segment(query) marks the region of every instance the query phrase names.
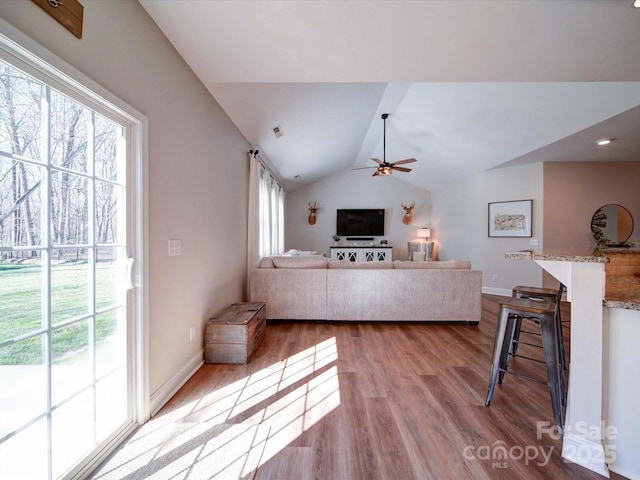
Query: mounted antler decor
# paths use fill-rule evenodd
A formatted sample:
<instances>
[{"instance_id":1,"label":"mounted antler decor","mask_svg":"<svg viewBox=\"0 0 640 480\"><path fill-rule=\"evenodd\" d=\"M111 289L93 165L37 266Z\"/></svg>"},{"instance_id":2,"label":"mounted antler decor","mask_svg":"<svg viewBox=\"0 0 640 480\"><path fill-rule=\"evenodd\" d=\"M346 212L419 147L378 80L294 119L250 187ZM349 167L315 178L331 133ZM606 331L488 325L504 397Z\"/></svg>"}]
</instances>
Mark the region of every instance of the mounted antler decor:
<instances>
[{"instance_id":1,"label":"mounted antler decor","mask_svg":"<svg viewBox=\"0 0 640 480\"><path fill-rule=\"evenodd\" d=\"M308 223L311 225L315 225L316 221L316 213L319 208L317 205L317 202L313 202L313 205L310 201L309 204L309 209L310 213L308 219Z\"/></svg>"},{"instance_id":2,"label":"mounted antler decor","mask_svg":"<svg viewBox=\"0 0 640 480\"><path fill-rule=\"evenodd\" d=\"M415 202L412 202L412 204L407 206L403 202L401 205L405 212L405 214L403 217L403 222L406 226L407 225L411 224L412 220L412 211L415 205Z\"/></svg>"}]
</instances>

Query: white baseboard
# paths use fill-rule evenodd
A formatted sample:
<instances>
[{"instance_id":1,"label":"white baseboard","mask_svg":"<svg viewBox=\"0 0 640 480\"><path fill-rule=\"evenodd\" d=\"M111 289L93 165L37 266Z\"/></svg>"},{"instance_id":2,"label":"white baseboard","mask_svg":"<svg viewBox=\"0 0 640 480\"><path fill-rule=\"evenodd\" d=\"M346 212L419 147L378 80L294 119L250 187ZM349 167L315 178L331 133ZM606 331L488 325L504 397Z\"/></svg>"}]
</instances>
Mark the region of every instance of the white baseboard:
<instances>
[{"instance_id":1,"label":"white baseboard","mask_svg":"<svg viewBox=\"0 0 640 480\"><path fill-rule=\"evenodd\" d=\"M636 480L640 479L637 472L633 471L628 471L624 469L621 469L615 466L615 463L609 467L610 472L613 472L621 476L631 480Z\"/></svg>"},{"instance_id":2,"label":"white baseboard","mask_svg":"<svg viewBox=\"0 0 640 480\"><path fill-rule=\"evenodd\" d=\"M565 433L563 440L562 457L567 461L574 463L597 473L607 478L610 477L608 468L605 462L606 457L603 445L599 442L594 442L571 433Z\"/></svg>"},{"instance_id":3,"label":"white baseboard","mask_svg":"<svg viewBox=\"0 0 640 480\"><path fill-rule=\"evenodd\" d=\"M186 364L171 378L150 396L150 413L153 418L158 412L171 398L195 373L204 363L204 349L201 349L198 353L193 356L190 361Z\"/></svg>"},{"instance_id":4,"label":"white baseboard","mask_svg":"<svg viewBox=\"0 0 640 480\"><path fill-rule=\"evenodd\" d=\"M512 290L510 289L502 289L490 287L483 286L482 289L482 293L489 294L505 296L507 296L511 297L512 295Z\"/></svg>"}]
</instances>

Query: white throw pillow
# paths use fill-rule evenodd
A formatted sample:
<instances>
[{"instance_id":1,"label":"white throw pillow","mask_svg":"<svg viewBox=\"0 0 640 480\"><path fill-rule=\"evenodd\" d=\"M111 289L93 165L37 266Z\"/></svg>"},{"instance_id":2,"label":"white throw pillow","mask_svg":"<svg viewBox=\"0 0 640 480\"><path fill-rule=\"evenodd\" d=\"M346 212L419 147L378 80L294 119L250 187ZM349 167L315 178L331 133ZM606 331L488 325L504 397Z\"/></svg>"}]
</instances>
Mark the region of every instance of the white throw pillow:
<instances>
[{"instance_id":1,"label":"white throw pillow","mask_svg":"<svg viewBox=\"0 0 640 480\"><path fill-rule=\"evenodd\" d=\"M328 259L322 255L304 255L302 256L295 256L291 257L283 256L279 256L273 257L273 262L276 268L301 269L307 268L310 269L320 269L327 268Z\"/></svg>"}]
</instances>

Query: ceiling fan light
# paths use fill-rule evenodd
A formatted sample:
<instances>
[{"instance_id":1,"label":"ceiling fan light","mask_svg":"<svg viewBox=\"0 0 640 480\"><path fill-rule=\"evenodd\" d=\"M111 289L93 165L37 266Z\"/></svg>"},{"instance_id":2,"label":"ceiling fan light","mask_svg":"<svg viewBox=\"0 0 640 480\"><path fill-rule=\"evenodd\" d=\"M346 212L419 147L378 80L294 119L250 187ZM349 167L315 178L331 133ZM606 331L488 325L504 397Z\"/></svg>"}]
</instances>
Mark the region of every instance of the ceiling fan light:
<instances>
[{"instance_id":1,"label":"ceiling fan light","mask_svg":"<svg viewBox=\"0 0 640 480\"><path fill-rule=\"evenodd\" d=\"M383 167L379 167L378 171L378 175L382 175L387 176L392 175L392 170L391 168L386 166L381 166Z\"/></svg>"}]
</instances>

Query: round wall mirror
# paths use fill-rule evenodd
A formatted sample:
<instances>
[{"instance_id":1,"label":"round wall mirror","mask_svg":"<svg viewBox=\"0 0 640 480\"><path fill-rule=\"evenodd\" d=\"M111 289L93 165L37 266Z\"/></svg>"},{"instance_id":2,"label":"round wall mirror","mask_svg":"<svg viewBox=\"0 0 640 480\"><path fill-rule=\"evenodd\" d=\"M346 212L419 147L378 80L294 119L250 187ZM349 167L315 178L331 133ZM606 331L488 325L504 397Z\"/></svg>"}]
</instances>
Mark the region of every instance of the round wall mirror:
<instances>
[{"instance_id":1,"label":"round wall mirror","mask_svg":"<svg viewBox=\"0 0 640 480\"><path fill-rule=\"evenodd\" d=\"M591 221L591 229L593 233L598 229L602 231L603 235L614 245L620 245L627 241L633 232L634 224L633 219L629 211L624 207L614 204L609 204L598 209L594 214Z\"/></svg>"}]
</instances>

